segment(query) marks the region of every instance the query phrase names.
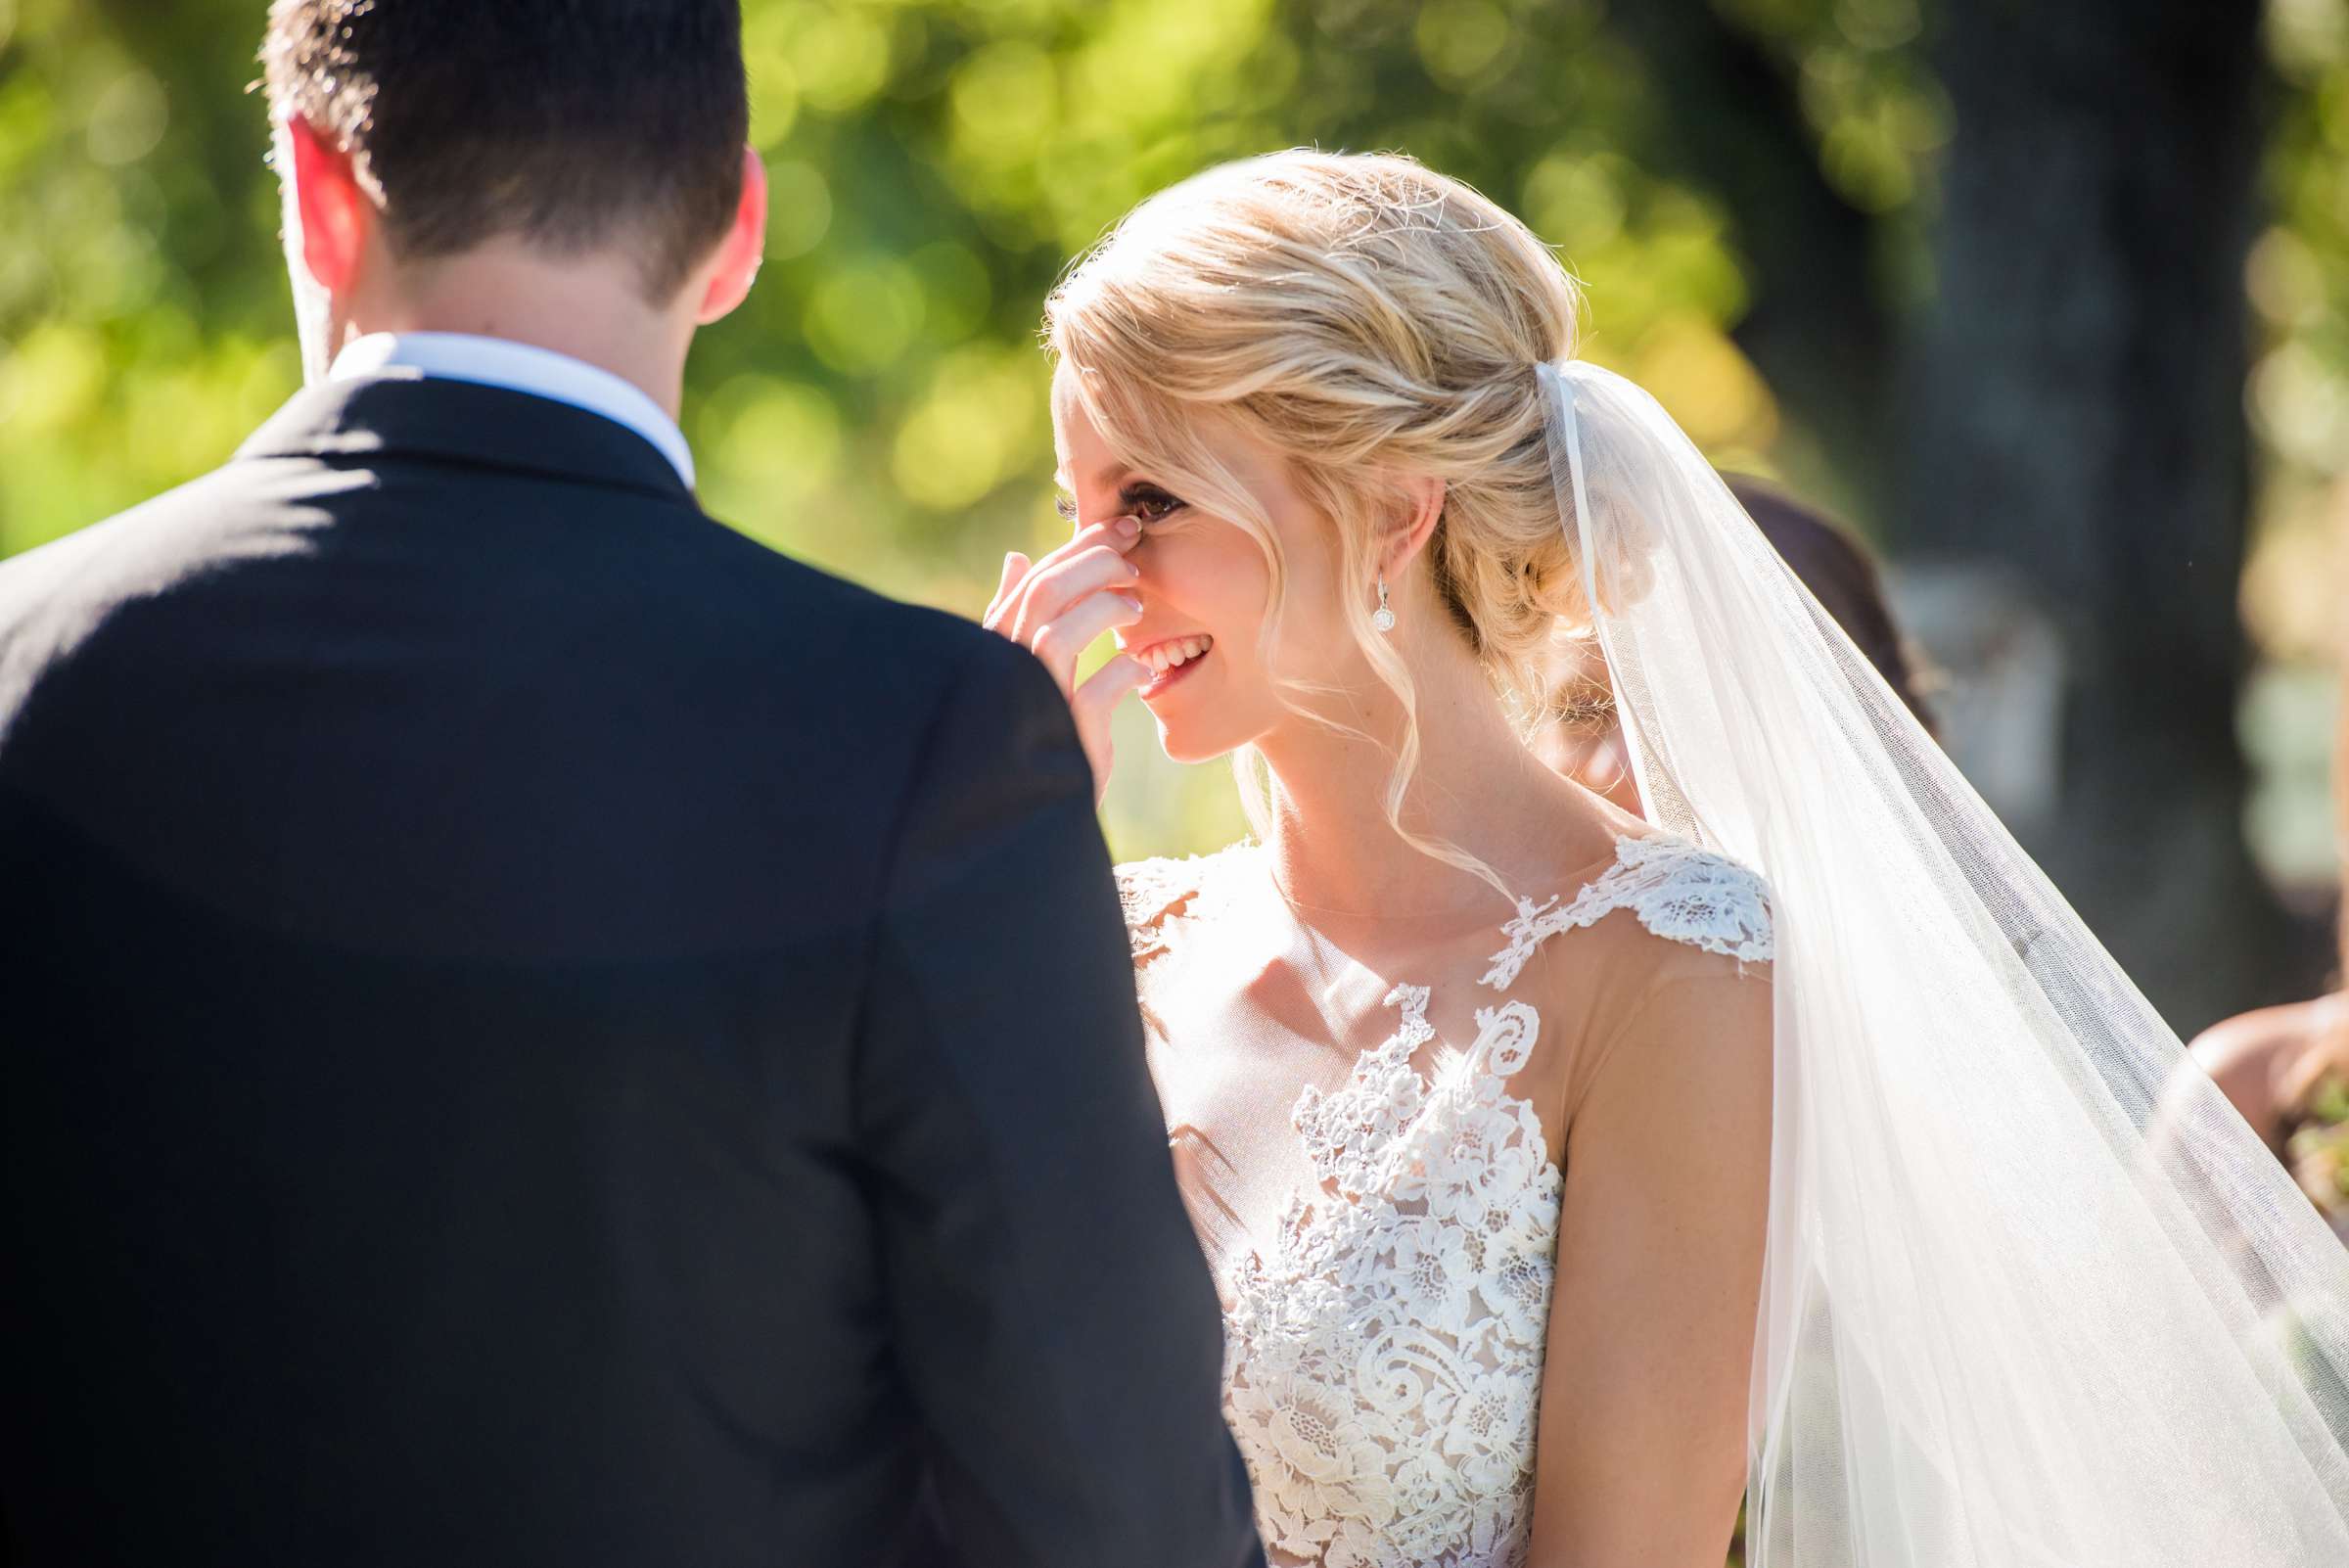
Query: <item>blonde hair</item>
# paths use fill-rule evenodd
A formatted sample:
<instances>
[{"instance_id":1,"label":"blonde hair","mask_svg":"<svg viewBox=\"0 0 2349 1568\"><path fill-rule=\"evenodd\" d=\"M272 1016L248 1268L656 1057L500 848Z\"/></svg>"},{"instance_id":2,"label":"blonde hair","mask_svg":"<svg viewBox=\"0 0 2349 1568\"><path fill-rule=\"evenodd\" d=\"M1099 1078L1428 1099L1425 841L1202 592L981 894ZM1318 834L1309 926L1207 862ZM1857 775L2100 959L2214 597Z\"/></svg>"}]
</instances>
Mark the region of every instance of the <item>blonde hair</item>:
<instances>
[{"instance_id":1,"label":"blonde hair","mask_svg":"<svg viewBox=\"0 0 2349 1568\"><path fill-rule=\"evenodd\" d=\"M1283 456L1301 491L1337 530L1342 578L1364 589L1345 597L1346 619L1370 667L1403 703L1406 726L1387 791L1388 818L1407 842L1501 886L1481 860L1405 830L1401 814L1420 750L1413 685L1407 664L1370 624L1367 598L1384 530L1399 515L1397 480L1433 478L1445 484L1443 510L1425 556L1438 596L1501 693L1527 719L1539 713L1552 630L1559 618L1589 619L1553 489L1537 366L1572 355L1580 323L1581 290L1559 260L1524 224L1477 192L1404 156L1328 154L1299 149L1221 165L1149 199L1074 267L1046 304L1046 344L1072 369L1087 415L1126 460L1254 535L1273 579L1266 638L1276 639L1287 578L1268 517L1214 454L1206 436L1226 421Z\"/></svg>"}]
</instances>

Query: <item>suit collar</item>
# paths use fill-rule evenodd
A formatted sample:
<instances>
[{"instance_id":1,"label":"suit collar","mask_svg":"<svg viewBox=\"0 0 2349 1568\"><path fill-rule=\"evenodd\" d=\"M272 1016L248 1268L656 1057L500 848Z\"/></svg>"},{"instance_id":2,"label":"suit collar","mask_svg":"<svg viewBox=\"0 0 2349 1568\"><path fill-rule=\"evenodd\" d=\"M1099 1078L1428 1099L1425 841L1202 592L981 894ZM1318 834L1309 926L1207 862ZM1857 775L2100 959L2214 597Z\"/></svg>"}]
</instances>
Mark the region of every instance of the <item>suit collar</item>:
<instances>
[{"instance_id":1,"label":"suit collar","mask_svg":"<svg viewBox=\"0 0 2349 1568\"><path fill-rule=\"evenodd\" d=\"M674 418L636 385L613 373L563 353L522 342L473 334L429 331L374 334L349 342L335 358L328 380L402 375L472 382L538 395L576 406L623 424L664 451L689 487L696 482L691 450Z\"/></svg>"},{"instance_id":2,"label":"suit collar","mask_svg":"<svg viewBox=\"0 0 2349 1568\"><path fill-rule=\"evenodd\" d=\"M437 459L643 491L692 505L693 496L669 459L642 435L602 415L532 393L450 379L418 378L411 374L334 381L304 388L238 448L238 459L297 456L344 458L397 456Z\"/></svg>"}]
</instances>

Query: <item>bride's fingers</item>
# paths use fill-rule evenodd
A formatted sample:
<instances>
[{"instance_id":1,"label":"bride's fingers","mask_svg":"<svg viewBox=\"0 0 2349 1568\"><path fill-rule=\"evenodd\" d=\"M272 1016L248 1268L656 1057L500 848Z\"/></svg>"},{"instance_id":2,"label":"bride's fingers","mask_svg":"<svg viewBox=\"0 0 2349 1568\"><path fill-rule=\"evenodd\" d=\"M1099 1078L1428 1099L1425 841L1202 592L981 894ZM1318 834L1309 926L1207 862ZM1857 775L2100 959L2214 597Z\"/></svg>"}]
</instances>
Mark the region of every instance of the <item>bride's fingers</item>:
<instances>
[{"instance_id":1,"label":"bride's fingers","mask_svg":"<svg viewBox=\"0 0 2349 1568\"><path fill-rule=\"evenodd\" d=\"M1054 562L1048 558L1024 576L1004 613L997 618L996 629L1030 645L1040 628L1059 621L1080 603L1104 590L1126 590L1138 579L1138 573L1120 551L1097 544Z\"/></svg>"},{"instance_id":2,"label":"bride's fingers","mask_svg":"<svg viewBox=\"0 0 2349 1568\"><path fill-rule=\"evenodd\" d=\"M1147 683L1152 673L1148 667L1122 653L1102 667L1074 693L1071 703L1081 740L1095 779L1096 805L1106 785L1113 763L1111 720L1115 707L1128 693Z\"/></svg>"},{"instance_id":3,"label":"bride's fingers","mask_svg":"<svg viewBox=\"0 0 2349 1568\"><path fill-rule=\"evenodd\" d=\"M1065 695L1073 692L1076 664L1083 651L1108 630L1134 623L1143 615L1140 601L1125 593L1102 590L1079 601L1037 629L1029 646L1047 668Z\"/></svg>"},{"instance_id":4,"label":"bride's fingers","mask_svg":"<svg viewBox=\"0 0 2349 1568\"><path fill-rule=\"evenodd\" d=\"M981 623L990 629L995 629L999 619L1020 582L1032 569L1030 559L1023 553L1015 551L1006 553L999 584L989 604Z\"/></svg>"},{"instance_id":5,"label":"bride's fingers","mask_svg":"<svg viewBox=\"0 0 2349 1568\"><path fill-rule=\"evenodd\" d=\"M1082 725L1093 720L1106 721L1110 713L1124 696L1147 683L1153 673L1150 668L1128 654L1121 653L1104 665L1073 695L1072 706Z\"/></svg>"},{"instance_id":6,"label":"bride's fingers","mask_svg":"<svg viewBox=\"0 0 2349 1568\"><path fill-rule=\"evenodd\" d=\"M998 589L997 602L1006 610L1040 574L1054 570L1095 549L1105 548L1121 553L1130 550L1139 539L1140 526L1134 519L1124 517L1077 529L1068 540L1028 565L1022 556L1023 570L1017 581L1008 580Z\"/></svg>"},{"instance_id":7,"label":"bride's fingers","mask_svg":"<svg viewBox=\"0 0 2349 1568\"><path fill-rule=\"evenodd\" d=\"M1073 532L1071 538L1048 555L1044 562L1049 563L1096 546L1106 546L1123 552L1130 549L1140 538L1140 523L1129 515L1116 518L1079 528Z\"/></svg>"}]
</instances>

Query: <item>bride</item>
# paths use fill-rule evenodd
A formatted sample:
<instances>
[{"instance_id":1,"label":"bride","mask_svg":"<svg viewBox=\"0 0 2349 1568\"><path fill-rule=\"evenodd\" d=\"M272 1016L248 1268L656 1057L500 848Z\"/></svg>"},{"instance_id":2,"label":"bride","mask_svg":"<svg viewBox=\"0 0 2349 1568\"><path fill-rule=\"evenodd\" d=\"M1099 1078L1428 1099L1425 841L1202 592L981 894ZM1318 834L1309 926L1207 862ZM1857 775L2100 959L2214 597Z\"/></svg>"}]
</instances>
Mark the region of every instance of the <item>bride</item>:
<instances>
[{"instance_id":1,"label":"bride","mask_svg":"<svg viewBox=\"0 0 2349 1568\"><path fill-rule=\"evenodd\" d=\"M1522 223L1405 158L1289 153L1218 168L1147 202L1073 272L1048 304L1054 429L1074 538L1041 561L1010 558L988 623L1034 648L1068 692L1098 779L1107 775L1109 710L1137 686L1174 759L1240 758L1258 839L1205 858L1120 869L1151 1052L1178 1172L1226 1309L1226 1415L1248 1458L1272 1561L1336 1565L1648 1564L1719 1568L1743 1491L1756 1565L2333 1564L2349 1558L2349 1262L2165 1028L1768 546L1671 420L1633 385L1576 359L1575 284ZM1648 819L1630 816L1541 766L1522 736L1560 620L1596 641L1616 691ZM1122 654L1079 684L1078 654L1113 630Z\"/></svg>"}]
</instances>

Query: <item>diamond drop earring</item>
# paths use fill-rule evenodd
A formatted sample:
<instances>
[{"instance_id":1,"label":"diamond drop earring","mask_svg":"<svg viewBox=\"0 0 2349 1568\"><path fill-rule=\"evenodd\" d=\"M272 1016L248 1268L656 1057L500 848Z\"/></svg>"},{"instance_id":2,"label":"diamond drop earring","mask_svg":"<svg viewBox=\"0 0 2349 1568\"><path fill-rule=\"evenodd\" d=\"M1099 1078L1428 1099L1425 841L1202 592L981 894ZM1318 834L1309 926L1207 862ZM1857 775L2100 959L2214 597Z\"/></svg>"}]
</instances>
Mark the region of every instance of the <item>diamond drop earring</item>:
<instances>
[{"instance_id":1,"label":"diamond drop earring","mask_svg":"<svg viewBox=\"0 0 2349 1568\"><path fill-rule=\"evenodd\" d=\"M1377 586L1379 601L1378 607L1370 618L1372 625L1382 634L1390 632L1396 624L1396 618L1389 604L1387 586L1382 574L1378 576Z\"/></svg>"}]
</instances>

